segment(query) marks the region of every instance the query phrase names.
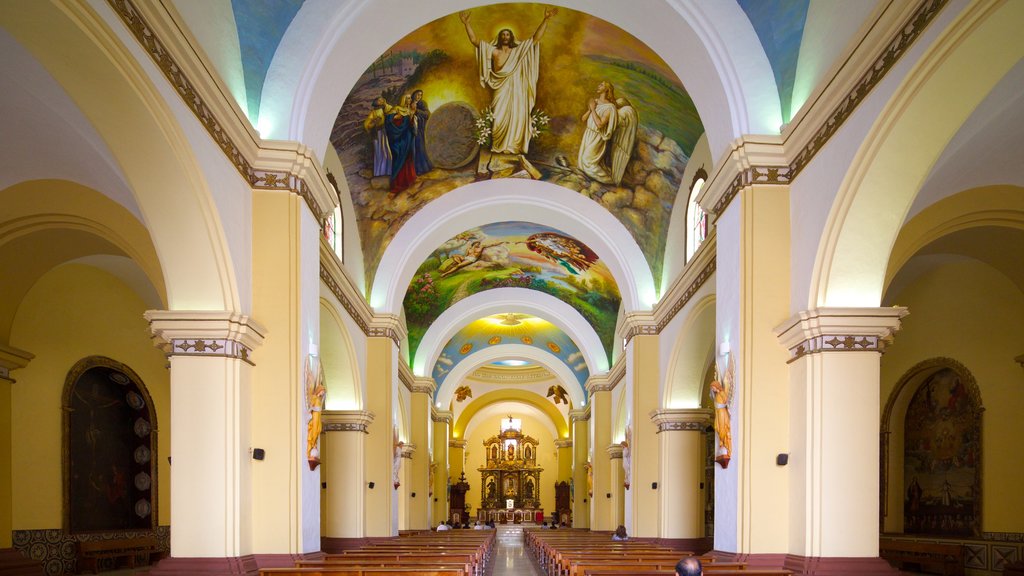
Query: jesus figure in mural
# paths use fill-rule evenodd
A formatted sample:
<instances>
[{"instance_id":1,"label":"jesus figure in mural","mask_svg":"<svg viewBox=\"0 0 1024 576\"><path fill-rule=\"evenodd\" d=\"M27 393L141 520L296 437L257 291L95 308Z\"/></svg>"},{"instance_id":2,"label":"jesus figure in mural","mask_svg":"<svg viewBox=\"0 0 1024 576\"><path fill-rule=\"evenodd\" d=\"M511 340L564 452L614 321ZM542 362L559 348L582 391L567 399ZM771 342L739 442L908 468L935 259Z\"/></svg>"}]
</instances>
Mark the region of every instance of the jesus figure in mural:
<instances>
[{"instance_id":1,"label":"jesus figure in mural","mask_svg":"<svg viewBox=\"0 0 1024 576\"><path fill-rule=\"evenodd\" d=\"M557 8L546 8L542 21L532 37L518 42L510 29L502 29L493 43L479 40L470 23L470 12L464 11L460 15L470 42L476 50L480 84L493 90L491 107L493 118L491 151L496 153L527 154L531 137L531 116L536 98L536 89L539 70L540 42L549 21L557 12Z\"/></svg>"}]
</instances>

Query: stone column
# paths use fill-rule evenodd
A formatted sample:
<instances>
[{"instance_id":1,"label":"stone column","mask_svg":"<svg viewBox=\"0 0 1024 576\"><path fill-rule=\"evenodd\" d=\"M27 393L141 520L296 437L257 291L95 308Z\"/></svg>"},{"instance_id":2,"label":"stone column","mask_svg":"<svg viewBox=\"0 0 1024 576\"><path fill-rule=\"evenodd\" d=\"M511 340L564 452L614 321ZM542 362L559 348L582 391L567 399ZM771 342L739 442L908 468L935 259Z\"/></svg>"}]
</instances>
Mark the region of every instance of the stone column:
<instances>
[{"instance_id":1,"label":"stone column","mask_svg":"<svg viewBox=\"0 0 1024 576\"><path fill-rule=\"evenodd\" d=\"M399 350L397 341L387 337L369 337L366 344L367 352L367 377L365 409L374 413L376 417L374 424L368 427L364 456L366 479L365 491L367 513L365 517L366 537L389 537L398 535L398 493L394 484L397 477L395 467L400 465L400 459L395 459L395 420L398 403L397 395Z\"/></svg>"},{"instance_id":2,"label":"stone column","mask_svg":"<svg viewBox=\"0 0 1024 576\"><path fill-rule=\"evenodd\" d=\"M623 447L619 444L611 444L605 449L609 459L609 488L605 498L609 500L610 514L608 522L609 530L614 530L620 525L625 525L625 493L623 459Z\"/></svg>"},{"instance_id":3,"label":"stone column","mask_svg":"<svg viewBox=\"0 0 1024 576\"><path fill-rule=\"evenodd\" d=\"M612 466L608 453L603 447L607 447L611 442L612 419L611 408L611 392L615 379L606 377L600 378L592 376L587 383L587 388L590 394L591 402L590 435L592 444L591 459L593 474L593 493L590 523L591 530L607 531L614 530L617 524L613 525L613 509L611 504L612 490L611 470ZM621 380L623 371L618 371L618 380Z\"/></svg>"},{"instance_id":4,"label":"stone column","mask_svg":"<svg viewBox=\"0 0 1024 576\"><path fill-rule=\"evenodd\" d=\"M590 528L590 504L593 499L588 475L592 473L592 464L588 461L590 406L583 409L570 410L569 417L572 430L573 452L573 466L572 475L574 488L572 505L573 527L580 528Z\"/></svg>"},{"instance_id":5,"label":"stone column","mask_svg":"<svg viewBox=\"0 0 1024 576\"><path fill-rule=\"evenodd\" d=\"M625 519L623 523L632 537L658 538L661 516L665 511L659 507L659 492L652 487L659 479L659 445L656 426L648 416L661 405L660 366L660 351L659 338L656 334L657 324L650 313L635 313L628 316L624 323L627 327L626 334L625 364L629 415L627 428L630 433L628 457L624 456L624 464L630 468L625 474L628 481L627 492L624 499Z\"/></svg>"},{"instance_id":6,"label":"stone column","mask_svg":"<svg viewBox=\"0 0 1024 576\"><path fill-rule=\"evenodd\" d=\"M322 467L322 477L326 485L326 497L324 551L329 552L350 547L361 542L365 535L364 520L366 516L364 454L368 426L374 421L374 414L364 411L325 411L323 415L324 445L324 455Z\"/></svg>"},{"instance_id":7,"label":"stone column","mask_svg":"<svg viewBox=\"0 0 1024 576\"><path fill-rule=\"evenodd\" d=\"M452 412L432 409L431 417L433 422L433 446L434 450L433 459L433 492L432 496L433 502L431 523L435 526L440 522L449 520L448 497L449 473L449 445L452 416Z\"/></svg>"},{"instance_id":8,"label":"stone column","mask_svg":"<svg viewBox=\"0 0 1024 576\"><path fill-rule=\"evenodd\" d=\"M264 330L249 317L229 312L208 312L148 311L145 315L155 340L164 347L169 356L171 400L171 514L174 526L171 535L171 560L196 560L195 574L210 571L217 562L230 571L249 561L239 558L252 554L251 516L253 503L251 491L254 462L250 456L251 414L252 351L263 341ZM171 562L156 569L168 569L172 563L182 567L182 562ZM283 457L269 453L268 458Z\"/></svg>"},{"instance_id":9,"label":"stone column","mask_svg":"<svg viewBox=\"0 0 1024 576\"><path fill-rule=\"evenodd\" d=\"M412 388L410 422L412 443L421 448L412 455L408 484L410 494L408 523L409 529L424 530L430 528L430 509L432 488L429 484L430 478L430 470L431 402L436 386L432 378L415 378Z\"/></svg>"},{"instance_id":10,"label":"stone column","mask_svg":"<svg viewBox=\"0 0 1024 576\"><path fill-rule=\"evenodd\" d=\"M886 342L898 328L907 312L905 308L817 308L796 314L776 329L776 334L790 354L790 506L795 510L791 520L791 555L785 567L813 574L830 568L834 573L883 574L894 573L887 563L878 558L879 514L878 506L879 484L880 355Z\"/></svg>"},{"instance_id":11,"label":"stone column","mask_svg":"<svg viewBox=\"0 0 1024 576\"><path fill-rule=\"evenodd\" d=\"M652 412L651 420L658 428L660 473L658 482L659 508L661 512L661 522L659 528L659 539L672 540L681 545L685 545L704 536L704 509L701 486L704 470L702 455L703 431L710 425L712 418L711 411L704 409L665 409Z\"/></svg>"},{"instance_id":12,"label":"stone column","mask_svg":"<svg viewBox=\"0 0 1024 576\"><path fill-rule=\"evenodd\" d=\"M412 444L405 444L402 448L400 469L399 473L400 485L398 489L399 503L399 521L398 526L399 530L410 530L410 521L409 517L412 499L411 496L412 459L417 447Z\"/></svg>"}]
</instances>

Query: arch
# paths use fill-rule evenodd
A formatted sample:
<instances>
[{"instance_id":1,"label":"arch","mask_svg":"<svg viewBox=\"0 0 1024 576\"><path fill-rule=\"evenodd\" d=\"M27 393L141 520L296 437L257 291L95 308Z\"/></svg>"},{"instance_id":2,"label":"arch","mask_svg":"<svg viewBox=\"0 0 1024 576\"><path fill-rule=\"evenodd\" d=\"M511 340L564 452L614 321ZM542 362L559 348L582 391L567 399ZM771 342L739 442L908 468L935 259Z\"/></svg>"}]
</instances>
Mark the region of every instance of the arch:
<instances>
[{"instance_id":1,"label":"arch","mask_svg":"<svg viewBox=\"0 0 1024 576\"><path fill-rule=\"evenodd\" d=\"M146 73L143 62L138 62L114 32L89 6L73 4L29 3L17 9L0 11L0 22L48 71L73 100L109 148L130 187L160 257L169 308L183 310L239 310L240 302L237 280L217 210L198 159L182 125L178 123L171 106Z\"/></svg>"},{"instance_id":2,"label":"arch","mask_svg":"<svg viewBox=\"0 0 1024 576\"><path fill-rule=\"evenodd\" d=\"M55 266L75 259L92 258L92 265L105 266L97 257L104 256L130 260L142 274L120 262L105 260L110 272L132 286L146 302L166 303L167 295L159 260L148 231L127 209L99 192L81 185L63 180L34 180L20 183L0 192L4 210L0 220L0 269L19 270L19 274L7 275L0 290L0 341L6 341L21 299L40 277Z\"/></svg>"},{"instance_id":3,"label":"arch","mask_svg":"<svg viewBox=\"0 0 1024 576\"><path fill-rule=\"evenodd\" d=\"M1000 80L1024 55L1024 42L1020 41L1017 23L1024 19L1024 3L1011 2L999 4L974 4L964 10L921 59L882 111L857 154L832 206L814 264L808 307L865 306L879 306L890 250L915 197L936 160L971 113Z\"/></svg>"},{"instance_id":4,"label":"arch","mask_svg":"<svg viewBox=\"0 0 1024 576\"><path fill-rule=\"evenodd\" d=\"M699 301L687 316L673 350L666 373L662 404L665 408L697 408L701 406L705 376L714 359L715 351L715 342L716 296L710 295Z\"/></svg>"},{"instance_id":5,"label":"arch","mask_svg":"<svg viewBox=\"0 0 1024 576\"><path fill-rule=\"evenodd\" d=\"M375 273L370 298L371 306L378 312L399 314L406 291L417 269L436 248L451 238L453 229L462 231L494 222L513 221L529 222L548 226L574 237L591 248L607 266L615 279L627 312L650 310L657 300L653 277L645 256L626 228L604 207L576 192L555 184L514 179L500 179L469 184L447 193L427 204L407 221L388 244Z\"/></svg>"},{"instance_id":6,"label":"arch","mask_svg":"<svg viewBox=\"0 0 1024 576\"><path fill-rule=\"evenodd\" d=\"M537 419L551 435L556 440L561 438L554 422L550 420L550 415L532 404L527 404L517 400L505 400L491 403L480 408L472 418L468 420L462 434L464 440L472 436L483 421L493 417L503 418L511 412L529 416Z\"/></svg>"},{"instance_id":7,"label":"arch","mask_svg":"<svg viewBox=\"0 0 1024 576\"><path fill-rule=\"evenodd\" d=\"M486 316L507 312L532 314L550 322L568 335L578 346L583 355L591 374L608 371L608 361L606 355L596 351L604 351L603 346L595 330L578 311L561 300L548 294L522 288L498 288L474 294L457 302L442 313L431 325L421 340L413 364L413 371L418 376L429 376L433 367L445 345L467 323Z\"/></svg>"},{"instance_id":8,"label":"arch","mask_svg":"<svg viewBox=\"0 0 1024 576\"><path fill-rule=\"evenodd\" d=\"M938 357L925 360L908 369L899 379L890 394L881 416L880 439L881 460L880 497L881 506L880 515L880 528L892 531L902 526L902 515L896 520L897 524L886 521L891 506L902 508L903 496L902 486L898 491L891 490L890 485L895 477L902 479L902 469L898 474L893 474L893 469L904 461L903 453L904 449L902 427L905 420L907 408L917 390L929 377L946 369L952 370L960 379L966 390L966 394L979 419L984 410L980 390L972 373L962 364L955 359L944 357ZM978 471L976 480L980 489L980 474L983 451L979 451L977 467ZM894 424L900 426L897 441L893 441Z\"/></svg>"},{"instance_id":9,"label":"arch","mask_svg":"<svg viewBox=\"0 0 1024 576\"><path fill-rule=\"evenodd\" d=\"M339 313L329 301L321 297L320 302L320 341L319 350L327 391L325 410L354 410L362 407L362 396L357 367L355 347L347 333Z\"/></svg>"},{"instance_id":10,"label":"arch","mask_svg":"<svg viewBox=\"0 0 1024 576\"><path fill-rule=\"evenodd\" d=\"M613 23L637 37L662 58L687 87L709 136L713 157L718 157L732 140L746 133L777 134L782 121L778 92L771 66L751 23L738 5L732 2L691 3L678 0L646 6L640 11L625 2L592 3L585 0L570 0L560 4ZM348 3L339 11L329 3L306 2L297 14L275 53L263 88L258 125L264 138L297 140L312 143L319 157L323 156L338 109L361 72L406 32L442 16L452 16L469 6L462 0L446 0L411 5L408 10L393 11L383 4L365 1ZM377 24L384 20L390 23L385 31Z\"/></svg>"},{"instance_id":11,"label":"arch","mask_svg":"<svg viewBox=\"0 0 1024 576\"><path fill-rule=\"evenodd\" d=\"M569 428L565 419L552 402L535 393L523 390L504 389L486 393L475 399L463 409L452 429L452 438L463 438L467 426L475 414L485 407L498 402L517 401L532 406L548 416L555 426L559 438L569 438Z\"/></svg>"},{"instance_id":12,"label":"arch","mask_svg":"<svg viewBox=\"0 0 1024 576\"><path fill-rule=\"evenodd\" d=\"M158 524L158 469L157 414L151 397L142 379L127 365L103 356L90 356L77 361L66 376L62 395L63 493L63 519L65 531L72 533L134 529L153 530ZM86 429L97 439L96 445L90 446L91 453L78 457L88 443ZM78 394L78 385L89 377L91 385L86 393ZM100 502L98 508L90 504ZM124 491L117 494L118 486Z\"/></svg>"},{"instance_id":13,"label":"arch","mask_svg":"<svg viewBox=\"0 0 1024 576\"><path fill-rule=\"evenodd\" d=\"M532 360L548 369L566 388L573 406L580 407L585 404L585 392L577 379L568 366L555 355L535 347L519 344L500 344L483 349L464 358L454 366L435 395L435 402L442 406L448 406L451 402L456 386L478 367L497 360L509 358L519 358Z\"/></svg>"}]
</instances>

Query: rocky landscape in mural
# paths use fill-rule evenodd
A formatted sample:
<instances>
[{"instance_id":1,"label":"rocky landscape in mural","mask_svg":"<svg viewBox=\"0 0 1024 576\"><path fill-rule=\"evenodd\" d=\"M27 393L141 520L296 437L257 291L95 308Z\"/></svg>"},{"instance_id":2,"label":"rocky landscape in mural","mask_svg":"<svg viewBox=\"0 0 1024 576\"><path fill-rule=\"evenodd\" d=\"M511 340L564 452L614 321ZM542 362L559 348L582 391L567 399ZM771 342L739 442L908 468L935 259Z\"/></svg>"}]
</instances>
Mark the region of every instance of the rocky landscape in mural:
<instances>
[{"instance_id":1,"label":"rocky landscape in mural","mask_svg":"<svg viewBox=\"0 0 1024 576\"><path fill-rule=\"evenodd\" d=\"M421 206L455 188L481 180L507 177L545 180L579 192L609 210L629 230L644 253L656 281L660 276L668 223L688 158L703 129L691 100L674 72L644 44L619 28L580 12L536 4L501 4L443 17L407 35L379 58L360 78L340 109L330 138L345 167L347 183L355 204L364 253L368 283L372 284L375 268L393 235Z\"/></svg>"}]
</instances>

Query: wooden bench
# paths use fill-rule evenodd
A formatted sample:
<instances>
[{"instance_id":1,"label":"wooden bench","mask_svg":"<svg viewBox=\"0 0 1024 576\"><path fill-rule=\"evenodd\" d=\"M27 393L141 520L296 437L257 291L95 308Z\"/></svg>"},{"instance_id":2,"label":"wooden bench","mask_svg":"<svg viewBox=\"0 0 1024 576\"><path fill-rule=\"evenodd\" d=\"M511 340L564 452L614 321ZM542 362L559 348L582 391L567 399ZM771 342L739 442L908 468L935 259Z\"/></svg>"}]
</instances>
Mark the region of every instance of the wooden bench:
<instances>
[{"instance_id":1,"label":"wooden bench","mask_svg":"<svg viewBox=\"0 0 1024 576\"><path fill-rule=\"evenodd\" d=\"M921 571L938 570L940 574L947 576L964 576L964 564L963 549L961 545L929 542L920 542L905 540L881 539L879 545L880 556L897 568Z\"/></svg>"},{"instance_id":2,"label":"wooden bench","mask_svg":"<svg viewBox=\"0 0 1024 576\"><path fill-rule=\"evenodd\" d=\"M94 574L98 573L100 560L113 559L115 567L134 568L139 557L148 565L162 557L156 538L152 537L100 540L78 541L77 565L79 573L89 569Z\"/></svg>"},{"instance_id":3,"label":"wooden bench","mask_svg":"<svg viewBox=\"0 0 1024 576\"><path fill-rule=\"evenodd\" d=\"M272 568L260 570L260 576L461 576L463 573L461 569L427 568L419 569L415 568L347 567L339 567L337 568Z\"/></svg>"}]
</instances>

